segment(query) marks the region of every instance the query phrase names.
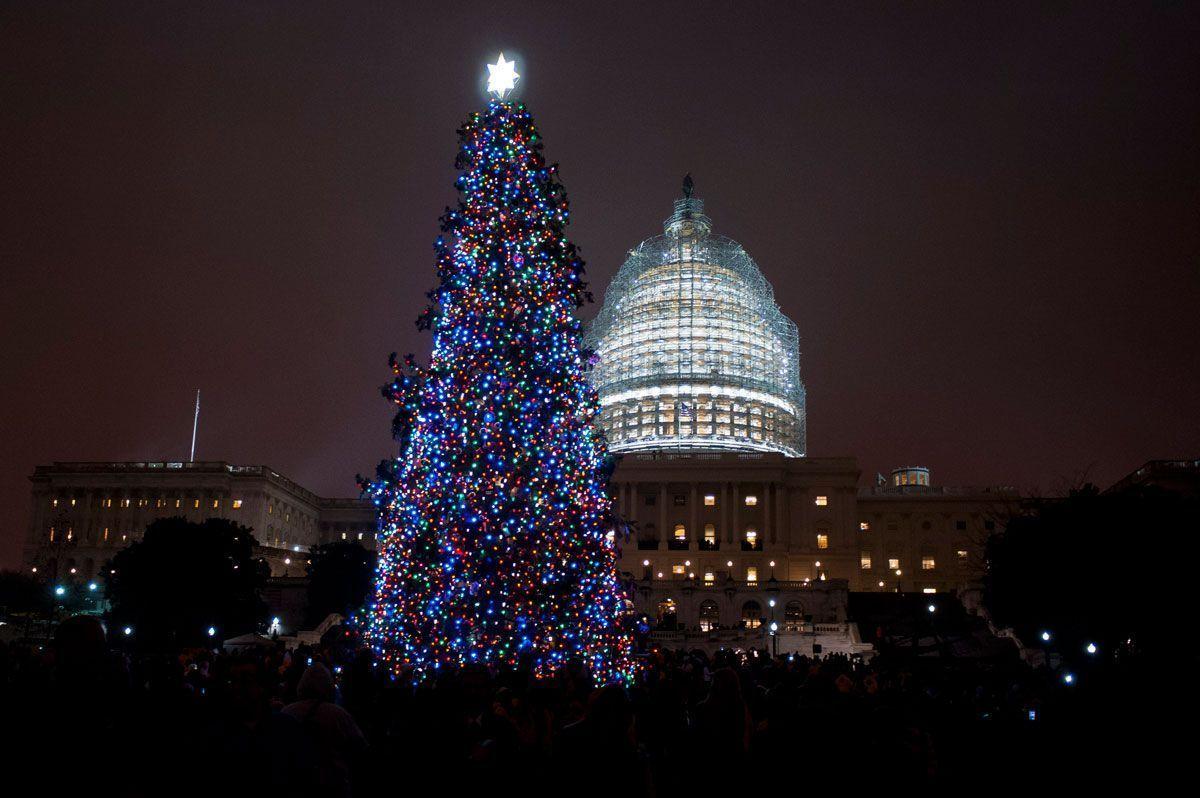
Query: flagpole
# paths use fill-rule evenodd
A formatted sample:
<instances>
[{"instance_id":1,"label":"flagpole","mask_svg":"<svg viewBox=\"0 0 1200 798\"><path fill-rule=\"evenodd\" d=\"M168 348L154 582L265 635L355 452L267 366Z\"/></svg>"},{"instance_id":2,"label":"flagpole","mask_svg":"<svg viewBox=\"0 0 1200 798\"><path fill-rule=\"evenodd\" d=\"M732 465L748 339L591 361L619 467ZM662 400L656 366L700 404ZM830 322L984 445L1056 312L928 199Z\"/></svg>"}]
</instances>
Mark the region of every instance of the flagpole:
<instances>
[{"instance_id":1,"label":"flagpole","mask_svg":"<svg viewBox=\"0 0 1200 798\"><path fill-rule=\"evenodd\" d=\"M196 394L196 398L194 416L193 432L191 446L191 452L189 462L194 462L195 449L198 423L198 419L200 408L200 392L198 388Z\"/></svg>"}]
</instances>

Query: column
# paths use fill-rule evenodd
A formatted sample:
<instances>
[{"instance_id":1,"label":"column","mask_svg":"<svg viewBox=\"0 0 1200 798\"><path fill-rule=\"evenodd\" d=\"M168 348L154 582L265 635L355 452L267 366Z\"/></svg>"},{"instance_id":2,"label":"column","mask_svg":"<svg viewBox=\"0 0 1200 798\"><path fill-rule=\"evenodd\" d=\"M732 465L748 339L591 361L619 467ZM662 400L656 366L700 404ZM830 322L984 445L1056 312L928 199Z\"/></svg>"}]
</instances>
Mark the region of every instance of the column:
<instances>
[{"instance_id":1,"label":"column","mask_svg":"<svg viewBox=\"0 0 1200 798\"><path fill-rule=\"evenodd\" d=\"M731 524L729 532L729 539L730 543L734 542L735 538L740 541L741 537L740 508L739 493L736 483L730 483L731 491Z\"/></svg>"},{"instance_id":2,"label":"column","mask_svg":"<svg viewBox=\"0 0 1200 798\"><path fill-rule=\"evenodd\" d=\"M790 543L790 531L786 523L787 489L786 484L781 483L777 485L778 494L776 498L775 506L776 510L776 523L774 529L776 536L779 530L784 533L786 542Z\"/></svg>"},{"instance_id":3,"label":"column","mask_svg":"<svg viewBox=\"0 0 1200 798\"><path fill-rule=\"evenodd\" d=\"M690 502L689 537L689 551L698 551L699 532L698 523L698 490L697 485L694 481L691 485L689 501Z\"/></svg>"},{"instance_id":4,"label":"column","mask_svg":"<svg viewBox=\"0 0 1200 798\"><path fill-rule=\"evenodd\" d=\"M658 499L659 509L658 539L659 543L659 548L663 548L665 545L664 541L669 539L667 535L667 487L666 483L661 483L659 487L659 495Z\"/></svg>"},{"instance_id":5,"label":"column","mask_svg":"<svg viewBox=\"0 0 1200 798\"><path fill-rule=\"evenodd\" d=\"M776 542L774 526L771 517L771 483L768 482L763 484L763 509L762 513L763 523L763 529L762 531L764 542L769 541L772 545Z\"/></svg>"},{"instance_id":6,"label":"column","mask_svg":"<svg viewBox=\"0 0 1200 798\"><path fill-rule=\"evenodd\" d=\"M721 485L720 506L720 518L721 528L720 532L726 537L727 543L732 543L732 533L729 520L730 516L729 509L729 496L728 483L722 481Z\"/></svg>"}]
</instances>

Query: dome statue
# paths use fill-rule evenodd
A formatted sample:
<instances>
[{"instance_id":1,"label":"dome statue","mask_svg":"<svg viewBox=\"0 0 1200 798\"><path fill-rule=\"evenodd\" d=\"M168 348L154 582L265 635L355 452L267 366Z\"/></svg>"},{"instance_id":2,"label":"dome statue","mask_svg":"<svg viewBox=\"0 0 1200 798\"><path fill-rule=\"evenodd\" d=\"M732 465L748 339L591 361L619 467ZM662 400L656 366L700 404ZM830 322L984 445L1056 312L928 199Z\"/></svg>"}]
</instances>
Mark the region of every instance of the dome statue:
<instances>
[{"instance_id":1,"label":"dome statue","mask_svg":"<svg viewBox=\"0 0 1200 798\"><path fill-rule=\"evenodd\" d=\"M771 286L739 243L711 232L712 222L703 212L703 201L694 197L690 174L661 234L648 239L632 250L607 290L601 310L589 328L588 341L598 356L591 378L601 402L600 424L614 452L675 449L705 449L779 452L789 456L805 456L805 390L799 376L798 328L778 309Z\"/></svg>"}]
</instances>

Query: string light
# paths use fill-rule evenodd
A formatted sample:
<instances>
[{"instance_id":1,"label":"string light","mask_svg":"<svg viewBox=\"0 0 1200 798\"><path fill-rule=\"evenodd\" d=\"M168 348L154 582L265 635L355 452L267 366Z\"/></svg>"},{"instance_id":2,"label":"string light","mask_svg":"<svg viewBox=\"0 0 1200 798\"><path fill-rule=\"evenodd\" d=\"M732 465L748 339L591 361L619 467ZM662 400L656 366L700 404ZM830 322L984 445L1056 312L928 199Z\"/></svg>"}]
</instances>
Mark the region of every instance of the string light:
<instances>
[{"instance_id":1,"label":"string light","mask_svg":"<svg viewBox=\"0 0 1200 798\"><path fill-rule=\"evenodd\" d=\"M400 456L384 462L364 489L381 511L379 562L367 633L380 662L395 676L427 677L440 669L479 663L511 667L528 662L537 677L548 677L569 661L583 662L600 683L630 681L635 669L629 625L632 604L617 571L618 550L606 485L612 466L603 437L592 427L599 401L584 376L593 358L584 348L576 308L589 300L582 259L563 233L570 214L556 166L544 163L540 133L524 103L494 99L460 129L458 207L445 212L436 246L439 283L417 325L434 331L429 367L392 357L393 380L382 392L398 409L393 425Z\"/></svg>"}]
</instances>

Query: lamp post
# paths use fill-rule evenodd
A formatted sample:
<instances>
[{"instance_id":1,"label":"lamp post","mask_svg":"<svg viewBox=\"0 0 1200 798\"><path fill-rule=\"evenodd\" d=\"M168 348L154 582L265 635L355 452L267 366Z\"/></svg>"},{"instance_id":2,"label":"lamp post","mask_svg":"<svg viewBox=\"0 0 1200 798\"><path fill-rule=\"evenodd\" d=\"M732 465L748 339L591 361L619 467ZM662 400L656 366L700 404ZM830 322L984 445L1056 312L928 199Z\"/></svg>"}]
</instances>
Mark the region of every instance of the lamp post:
<instances>
[{"instance_id":1,"label":"lamp post","mask_svg":"<svg viewBox=\"0 0 1200 798\"><path fill-rule=\"evenodd\" d=\"M902 592L901 589L901 585L902 569L895 569L896 583L896 591L898 594Z\"/></svg>"}]
</instances>

